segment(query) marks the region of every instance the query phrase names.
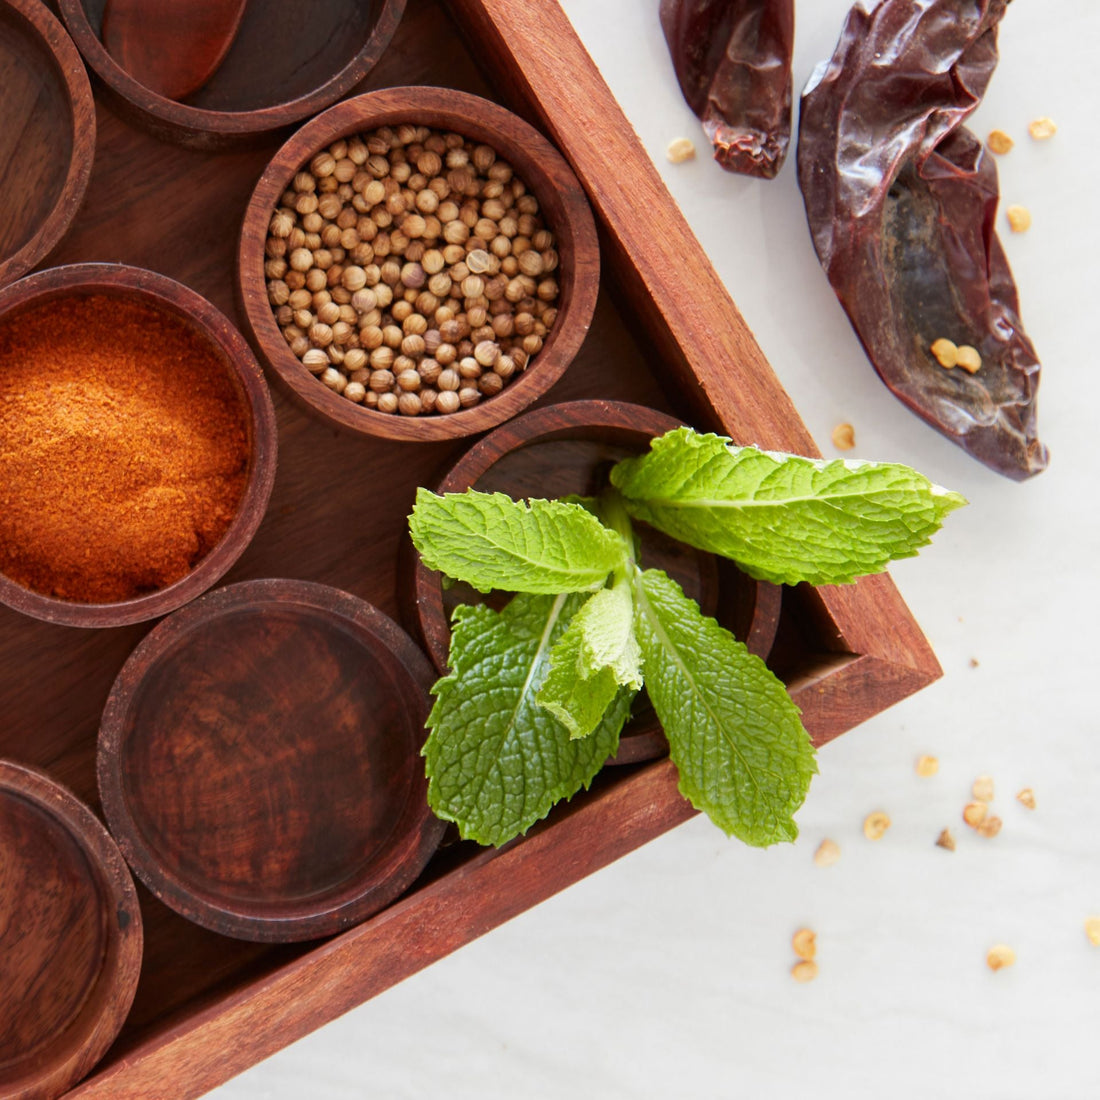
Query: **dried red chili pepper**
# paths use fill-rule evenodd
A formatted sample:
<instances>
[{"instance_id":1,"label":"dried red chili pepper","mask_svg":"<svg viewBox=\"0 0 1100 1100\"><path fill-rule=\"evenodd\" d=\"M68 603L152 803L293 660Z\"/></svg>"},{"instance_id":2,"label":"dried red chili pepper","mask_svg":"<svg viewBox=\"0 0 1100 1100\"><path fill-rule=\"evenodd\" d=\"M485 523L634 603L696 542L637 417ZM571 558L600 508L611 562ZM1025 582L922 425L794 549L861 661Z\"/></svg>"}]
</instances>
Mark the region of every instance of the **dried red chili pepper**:
<instances>
[{"instance_id":1,"label":"dried red chili pepper","mask_svg":"<svg viewBox=\"0 0 1100 1100\"><path fill-rule=\"evenodd\" d=\"M1040 368L1035 351L1021 324L1015 284L994 227L999 193L995 163L963 123L981 100L997 61L996 32L1009 0L885 0L869 13L858 2L850 12L833 57L815 72L802 96L798 154L799 179L817 254L876 370L899 399L982 462L1008 477L1023 479L1045 469L1048 455L1037 437L1035 403ZM929 350L939 337L977 348L983 362L977 373L943 368Z\"/></svg>"},{"instance_id":2,"label":"dried red chili pepper","mask_svg":"<svg viewBox=\"0 0 1100 1100\"><path fill-rule=\"evenodd\" d=\"M714 147L716 160L726 169L763 178L774 178L787 154L791 130L791 64L794 30L794 0L661 0L660 18L681 90Z\"/></svg>"}]
</instances>

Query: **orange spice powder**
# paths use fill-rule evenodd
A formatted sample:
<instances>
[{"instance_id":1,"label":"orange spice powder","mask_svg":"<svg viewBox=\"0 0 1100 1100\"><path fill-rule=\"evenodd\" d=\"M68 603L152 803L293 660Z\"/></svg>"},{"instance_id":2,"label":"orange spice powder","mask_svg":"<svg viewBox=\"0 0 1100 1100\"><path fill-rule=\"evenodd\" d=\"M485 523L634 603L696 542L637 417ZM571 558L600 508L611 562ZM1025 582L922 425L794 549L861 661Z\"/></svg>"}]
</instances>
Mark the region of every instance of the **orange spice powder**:
<instances>
[{"instance_id":1,"label":"orange spice powder","mask_svg":"<svg viewBox=\"0 0 1100 1100\"><path fill-rule=\"evenodd\" d=\"M49 301L0 322L0 572L21 585L47 595L79 602L118 602L170 584L185 576L222 537L240 506L247 476L249 435L245 404L224 361L181 320L146 304L94 293Z\"/></svg>"}]
</instances>

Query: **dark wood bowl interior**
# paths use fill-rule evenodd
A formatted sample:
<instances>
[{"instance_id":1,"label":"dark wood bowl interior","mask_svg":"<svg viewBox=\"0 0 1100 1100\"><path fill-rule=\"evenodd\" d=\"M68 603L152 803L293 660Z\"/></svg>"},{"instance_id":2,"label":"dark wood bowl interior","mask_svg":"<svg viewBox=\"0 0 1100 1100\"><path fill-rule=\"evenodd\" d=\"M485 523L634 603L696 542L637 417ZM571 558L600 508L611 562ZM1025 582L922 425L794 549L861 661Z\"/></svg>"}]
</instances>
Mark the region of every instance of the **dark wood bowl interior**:
<instances>
[{"instance_id":1,"label":"dark wood bowl interior","mask_svg":"<svg viewBox=\"0 0 1100 1100\"><path fill-rule=\"evenodd\" d=\"M99 294L139 301L181 320L213 349L232 379L246 413L250 452L246 486L236 515L220 541L179 581L152 592L114 603L81 603L59 599L31 590L0 574L0 602L25 614L53 623L86 627L109 627L144 621L174 610L210 587L230 568L247 546L263 518L274 480L277 454L277 432L273 407L263 374L243 337L215 307L184 285L150 271L120 265L76 264L43 270L0 292L0 324L22 312L65 297Z\"/></svg>"},{"instance_id":2,"label":"dark wood bowl interior","mask_svg":"<svg viewBox=\"0 0 1100 1100\"><path fill-rule=\"evenodd\" d=\"M36 770L0 760L0 986L3 1009L0 1013L0 1097L34 1098L59 1096L98 1061L119 1032L135 994L142 956L142 923L135 888L119 851L95 815L64 788Z\"/></svg>"},{"instance_id":3,"label":"dark wood bowl interior","mask_svg":"<svg viewBox=\"0 0 1100 1100\"><path fill-rule=\"evenodd\" d=\"M460 492L472 487L487 492L502 492L516 499L596 494L606 486L609 469L622 458L645 451L651 439L682 424L674 417L653 409L622 402L587 400L542 407L496 429L464 454L434 485L437 493ZM766 657L776 636L782 591L776 586L753 580L730 563L685 545L644 524L637 524L642 566L665 570L706 613L714 615L758 656ZM447 672L451 613L459 603L485 599L466 585L443 586L441 575L425 566L406 539L403 591L405 619L419 634L439 672ZM667 746L654 712L643 693L635 702L632 719L624 729L615 763L633 763L660 755Z\"/></svg>"},{"instance_id":4,"label":"dark wood bowl interior","mask_svg":"<svg viewBox=\"0 0 1100 1100\"><path fill-rule=\"evenodd\" d=\"M398 28L406 0L268 0L247 5L233 43L214 75L199 89L179 102L154 92L127 73L107 50L100 38L107 0L58 0L62 16L84 58L108 88L118 109L161 137L201 148L212 148L259 138L286 128L331 105L363 79L381 56Z\"/></svg>"},{"instance_id":5,"label":"dark wood bowl interior","mask_svg":"<svg viewBox=\"0 0 1100 1100\"><path fill-rule=\"evenodd\" d=\"M0 287L19 278L46 256L64 235L79 208L91 171L95 148L95 113L90 86L80 57L61 24L39 0L0 0Z\"/></svg>"},{"instance_id":6,"label":"dark wood bowl interior","mask_svg":"<svg viewBox=\"0 0 1100 1100\"><path fill-rule=\"evenodd\" d=\"M238 291L252 340L261 357L307 408L336 425L353 432L406 441L444 440L483 432L526 409L559 379L578 351L590 326L599 288L599 248L593 219L581 186L562 157L544 137L516 115L481 97L430 87L402 87L373 92L335 105L294 134L272 159L252 194L242 229L238 265ZM499 394L454 414L417 417L391 415L357 405L326 388L290 351L268 303L264 270L264 246L271 216L295 173L320 150L339 138L405 122L456 132L493 147L512 167L538 199L545 221L555 234L560 260L558 317L540 352Z\"/></svg>"},{"instance_id":7,"label":"dark wood bowl interior","mask_svg":"<svg viewBox=\"0 0 1100 1100\"><path fill-rule=\"evenodd\" d=\"M100 730L98 768L101 797L108 822L135 871L153 892L181 915L226 935L266 942L303 940L331 934L360 921L393 900L416 878L437 846L444 827L429 811L420 751L433 671L421 652L396 624L368 604L338 589L297 581L264 580L219 589L165 620L146 638L123 668L108 700Z\"/></svg>"}]
</instances>

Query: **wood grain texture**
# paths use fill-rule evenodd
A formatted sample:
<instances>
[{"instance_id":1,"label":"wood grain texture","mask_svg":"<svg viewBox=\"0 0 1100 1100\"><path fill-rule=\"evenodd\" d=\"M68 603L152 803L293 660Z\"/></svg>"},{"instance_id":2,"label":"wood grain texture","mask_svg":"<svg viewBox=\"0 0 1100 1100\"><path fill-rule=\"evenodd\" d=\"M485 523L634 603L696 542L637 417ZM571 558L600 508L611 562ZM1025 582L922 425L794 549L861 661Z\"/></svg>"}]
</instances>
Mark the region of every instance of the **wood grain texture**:
<instances>
[{"instance_id":1,"label":"wood grain texture","mask_svg":"<svg viewBox=\"0 0 1100 1100\"><path fill-rule=\"evenodd\" d=\"M572 365L538 404L592 397L636 402L739 438L810 451L810 442L731 303L563 16L549 0L535 6L495 0L413 0L387 52L357 91L419 82L441 85L496 99L549 134L588 191L601 237L601 288L590 330ZM356 928L318 946L250 944L221 937L177 915L139 886L147 942L141 980L125 1030L78 1096L191 1097L691 815L666 761L637 768L606 769L591 792L555 812L525 840L498 853L479 852L463 842L440 851L413 893ZM433 482L463 451L459 441L406 445L343 433L307 414L277 389L280 465L265 521L227 578L295 577L335 585L396 615L398 553L416 486ZM60 260L112 260L147 266L178 279L207 297L239 325L233 277L237 236L250 193L279 142L214 155L157 141L99 105L99 149L82 215L58 250ZM934 659L887 578L836 591L785 590L773 654L820 742L921 687L938 674ZM0 754L40 765L95 803L95 730L113 680L147 625L84 633L29 620L0 607ZM610 195L609 180L641 181L629 200ZM463 49L459 28L475 46Z\"/></svg>"},{"instance_id":2,"label":"wood grain texture","mask_svg":"<svg viewBox=\"0 0 1100 1100\"><path fill-rule=\"evenodd\" d=\"M599 289L599 247L594 222L583 191L562 156L529 124L486 98L430 87L400 87L372 92L337 104L297 131L270 161L252 195L242 228L238 264L238 292L250 334L259 354L304 405L332 423L353 432L411 442L446 440L484 432L519 413L551 389L577 354L590 327ZM263 267L269 222L292 178L315 154L338 139L403 122L454 132L501 151L539 201L542 216L554 234L561 263L557 273L560 290L557 319L540 352L499 394L467 409L445 416L407 417L389 415L352 403L321 384L290 351L269 305Z\"/></svg>"},{"instance_id":3,"label":"wood grain texture","mask_svg":"<svg viewBox=\"0 0 1100 1100\"><path fill-rule=\"evenodd\" d=\"M93 294L136 301L181 321L212 350L216 371L218 359L232 379L243 406L248 427L249 456L246 483L237 513L220 541L181 580L153 592L112 603L79 603L56 598L25 588L0 574L0 602L26 615L64 625L97 628L121 626L153 619L183 605L213 585L239 558L262 521L274 482L278 441L273 405L262 372L243 338L217 309L183 284L139 267L88 263L48 268L0 291L0 326L4 318L72 295L80 297Z\"/></svg>"},{"instance_id":4,"label":"wood grain texture","mask_svg":"<svg viewBox=\"0 0 1100 1100\"><path fill-rule=\"evenodd\" d=\"M386 50L401 20L406 0L317 0L306 5L294 0L267 0L247 5L230 48L212 76L183 103L159 93L135 78L108 50L101 39L106 0L58 0L62 17L81 54L101 81L116 110L159 137L198 149L213 149L260 141L329 106L362 81Z\"/></svg>"},{"instance_id":5,"label":"wood grain texture","mask_svg":"<svg viewBox=\"0 0 1100 1100\"><path fill-rule=\"evenodd\" d=\"M95 147L95 115L91 89L81 59L63 27L38 0L0 0L0 239L0 287L22 276L44 258L64 235L80 206L90 175Z\"/></svg>"},{"instance_id":6,"label":"wood grain texture","mask_svg":"<svg viewBox=\"0 0 1100 1100\"><path fill-rule=\"evenodd\" d=\"M81 1078L102 1055L120 1029L133 999L141 961L142 928L135 890L122 857L98 819L70 793L42 773L0 760L0 987L3 991L3 1011L0 1015L0 1096L6 1100L50 1100Z\"/></svg>"},{"instance_id":7,"label":"wood grain texture","mask_svg":"<svg viewBox=\"0 0 1100 1100\"><path fill-rule=\"evenodd\" d=\"M107 0L102 19L101 38L106 49L125 71L156 94L172 100L182 100L202 88L218 70L237 37L247 0L145 0Z\"/></svg>"},{"instance_id":8,"label":"wood grain texture","mask_svg":"<svg viewBox=\"0 0 1100 1100\"><path fill-rule=\"evenodd\" d=\"M427 786L419 756L433 671L421 652L391 619L347 592L302 581L260 580L220 588L163 621L138 647L121 670L105 707L98 743L99 787L107 820L131 866L155 894L183 916L224 935L266 942L312 939L342 931L387 905L417 877L438 845L444 827L427 806Z\"/></svg>"}]
</instances>

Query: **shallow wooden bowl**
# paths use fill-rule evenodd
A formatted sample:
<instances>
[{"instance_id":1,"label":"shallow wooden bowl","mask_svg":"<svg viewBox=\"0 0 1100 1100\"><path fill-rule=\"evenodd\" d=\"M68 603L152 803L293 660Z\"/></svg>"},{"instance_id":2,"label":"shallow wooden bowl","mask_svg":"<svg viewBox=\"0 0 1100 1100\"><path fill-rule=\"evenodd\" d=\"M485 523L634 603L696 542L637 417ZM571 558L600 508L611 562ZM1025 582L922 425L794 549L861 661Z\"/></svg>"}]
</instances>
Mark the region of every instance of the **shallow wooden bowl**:
<instances>
[{"instance_id":1,"label":"shallow wooden bowl","mask_svg":"<svg viewBox=\"0 0 1100 1100\"><path fill-rule=\"evenodd\" d=\"M0 323L24 310L67 297L101 294L138 301L181 319L211 346L235 382L246 409L250 435L250 458L246 485L238 512L219 543L181 580L155 591L115 603L79 603L56 598L28 589L0 574L0 603L38 619L58 624L86 627L111 627L149 620L174 610L209 588L233 565L247 547L263 518L274 481L277 452L277 430L272 402L262 372L243 337L213 305L192 290L164 276L143 269L113 264L77 264L43 270L0 291Z\"/></svg>"},{"instance_id":2,"label":"shallow wooden bowl","mask_svg":"<svg viewBox=\"0 0 1100 1100\"><path fill-rule=\"evenodd\" d=\"M93 812L68 791L40 772L11 762L0 762L0 1099L51 1100L81 1079L104 1054L120 1030L134 998L142 957L142 922L135 888L120 852Z\"/></svg>"},{"instance_id":3,"label":"shallow wooden bowl","mask_svg":"<svg viewBox=\"0 0 1100 1100\"><path fill-rule=\"evenodd\" d=\"M266 0L247 4L238 32L222 64L207 83L183 102L168 99L144 86L121 67L102 44L100 33L106 0L59 0L59 9L78 49L102 82L118 112L162 138L196 148L215 149L245 142L254 142L297 123L337 101L364 78L390 43L404 12L405 0L310 0Z\"/></svg>"},{"instance_id":4,"label":"shallow wooden bowl","mask_svg":"<svg viewBox=\"0 0 1100 1100\"><path fill-rule=\"evenodd\" d=\"M243 224L238 261L238 293L254 345L264 360L310 410L339 427L363 434L405 441L449 440L485 431L526 409L561 376L580 347L591 323L599 286L599 250L593 218L581 186L560 154L531 126L507 110L483 98L445 88L402 87L372 92L333 106L294 134L272 159L253 192ZM557 318L539 354L498 394L455 414L405 417L361 407L328 389L293 355L279 329L268 300L264 272L264 247L271 216L296 172L320 150L340 138L403 122L453 131L494 148L537 197L548 227L555 233L560 262L558 273L560 292Z\"/></svg>"},{"instance_id":5,"label":"shallow wooden bowl","mask_svg":"<svg viewBox=\"0 0 1100 1100\"><path fill-rule=\"evenodd\" d=\"M53 249L68 229L83 199L94 157L96 135L95 110L88 78L77 50L59 22L39 0L0 0L0 287L26 274Z\"/></svg>"},{"instance_id":6,"label":"shallow wooden bowl","mask_svg":"<svg viewBox=\"0 0 1100 1100\"><path fill-rule=\"evenodd\" d=\"M490 433L462 456L434 487L438 493L461 492L471 487L488 492L499 491L515 498L552 498L570 494L590 495L606 484L606 475L617 460L646 450L651 439L681 425L680 421L656 410L623 402L585 400L546 406L526 414ZM781 588L749 578L731 563L684 545L645 525L639 525L642 565L665 570L709 614L714 615L758 656L766 657L775 638L779 618ZM439 672L447 671L451 612L460 599L482 598L463 585L445 591L439 573L425 566L406 538L402 571L405 618L419 633ZM666 747L662 731L647 700L635 704L635 715L624 730L615 763L630 763L660 755Z\"/></svg>"},{"instance_id":7,"label":"shallow wooden bowl","mask_svg":"<svg viewBox=\"0 0 1100 1100\"><path fill-rule=\"evenodd\" d=\"M261 580L232 585L209 594L159 624L136 649L114 684L102 719L98 750L98 778L106 819L135 872L168 906L197 923L228 936L263 942L304 940L336 933L381 909L412 884L438 845L444 826L428 809L421 750L433 671L420 650L392 620L364 601L332 587L290 580Z\"/></svg>"}]
</instances>

